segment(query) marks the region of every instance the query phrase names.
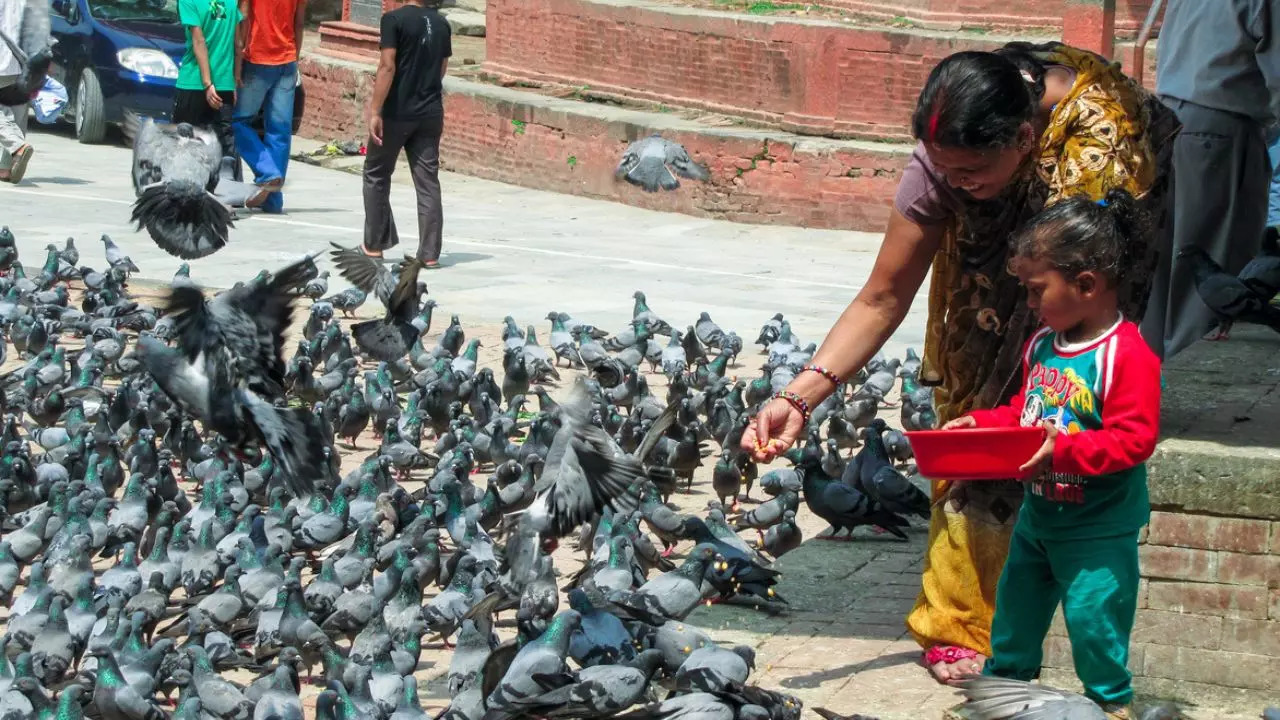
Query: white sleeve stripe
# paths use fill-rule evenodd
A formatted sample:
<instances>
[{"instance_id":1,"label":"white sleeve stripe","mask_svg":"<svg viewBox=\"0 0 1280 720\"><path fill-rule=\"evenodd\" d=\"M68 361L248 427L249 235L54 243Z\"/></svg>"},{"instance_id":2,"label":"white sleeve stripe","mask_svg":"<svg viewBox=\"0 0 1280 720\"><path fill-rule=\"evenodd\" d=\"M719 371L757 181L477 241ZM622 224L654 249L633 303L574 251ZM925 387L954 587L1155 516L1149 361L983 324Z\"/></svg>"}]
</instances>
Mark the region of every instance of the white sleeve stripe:
<instances>
[{"instance_id":1,"label":"white sleeve stripe","mask_svg":"<svg viewBox=\"0 0 1280 720\"><path fill-rule=\"evenodd\" d=\"M1106 344L1106 357L1103 366L1103 377L1104 377L1102 398L1104 403L1108 395L1112 385L1113 371L1118 341L1116 337L1111 337Z\"/></svg>"}]
</instances>

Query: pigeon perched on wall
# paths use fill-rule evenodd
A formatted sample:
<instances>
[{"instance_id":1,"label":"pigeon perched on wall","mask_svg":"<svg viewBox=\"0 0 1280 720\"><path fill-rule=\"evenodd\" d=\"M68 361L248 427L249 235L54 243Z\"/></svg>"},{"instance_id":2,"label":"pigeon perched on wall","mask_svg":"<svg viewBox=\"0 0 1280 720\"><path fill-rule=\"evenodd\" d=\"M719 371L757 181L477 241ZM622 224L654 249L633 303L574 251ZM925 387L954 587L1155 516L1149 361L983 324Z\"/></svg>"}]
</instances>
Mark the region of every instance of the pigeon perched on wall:
<instances>
[{"instance_id":1,"label":"pigeon perched on wall","mask_svg":"<svg viewBox=\"0 0 1280 720\"><path fill-rule=\"evenodd\" d=\"M676 189L681 185L677 176L700 181L707 181L711 176L705 167L693 161L683 146L655 134L629 144L614 175L649 192Z\"/></svg>"},{"instance_id":2,"label":"pigeon perched on wall","mask_svg":"<svg viewBox=\"0 0 1280 720\"><path fill-rule=\"evenodd\" d=\"M1268 300L1237 277L1225 272L1209 255L1204 249L1197 246L1188 246L1179 251L1178 257L1186 259L1191 263L1197 293L1218 319L1218 326L1206 336L1207 340L1229 340L1229 332L1234 322L1244 322L1265 325L1280 333L1280 308L1270 305Z\"/></svg>"},{"instance_id":3,"label":"pigeon perched on wall","mask_svg":"<svg viewBox=\"0 0 1280 720\"><path fill-rule=\"evenodd\" d=\"M131 217L140 230L144 227L159 247L172 255L185 259L198 259L212 254L225 245L232 220L230 211L212 192L217 183L222 153L218 139L211 130L184 123L173 125L156 123L152 118L139 119L136 114L126 113L126 133L134 137L132 175L137 197Z\"/></svg>"},{"instance_id":4,"label":"pigeon perched on wall","mask_svg":"<svg viewBox=\"0 0 1280 720\"><path fill-rule=\"evenodd\" d=\"M21 28L18 38L13 38L0 30L0 39L17 60L21 71L16 82L0 89L0 105L11 106L23 105L31 100L44 84L52 62L52 50L54 42L50 35L49 3L42 0L6 0L6 2L25 2L22 14Z\"/></svg>"},{"instance_id":5,"label":"pigeon perched on wall","mask_svg":"<svg viewBox=\"0 0 1280 720\"><path fill-rule=\"evenodd\" d=\"M1240 280L1264 298L1269 300L1280 293L1280 228L1268 227L1265 233L1261 250L1258 255L1247 263L1238 275Z\"/></svg>"}]
</instances>

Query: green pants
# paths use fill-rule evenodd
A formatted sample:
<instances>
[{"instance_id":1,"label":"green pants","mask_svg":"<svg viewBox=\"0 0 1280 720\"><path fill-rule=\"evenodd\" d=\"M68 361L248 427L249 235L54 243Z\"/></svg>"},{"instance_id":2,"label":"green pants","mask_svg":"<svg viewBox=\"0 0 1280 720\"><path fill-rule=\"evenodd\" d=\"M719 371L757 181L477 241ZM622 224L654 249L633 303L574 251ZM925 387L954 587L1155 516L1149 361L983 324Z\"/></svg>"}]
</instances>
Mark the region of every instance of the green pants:
<instances>
[{"instance_id":1,"label":"green pants","mask_svg":"<svg viewBox=\"0 0 1280 720\"><path fill-rule=\"evenodd\" d=\"M1020 524L1012 534L1008 558L997 586L996 604L991 633L992 657L984 666L984 674L1029 681L1038 677L1042 662L1042 646L1060 601L1071 645L1075 670L1084 687L1086 696L1098 703L1128 703L1132 701L1131 674L1128 669L1129 641L1135 617L1139 578L1137 533L1085 540L1037 540Z\"/></svg>"}]
</instances>

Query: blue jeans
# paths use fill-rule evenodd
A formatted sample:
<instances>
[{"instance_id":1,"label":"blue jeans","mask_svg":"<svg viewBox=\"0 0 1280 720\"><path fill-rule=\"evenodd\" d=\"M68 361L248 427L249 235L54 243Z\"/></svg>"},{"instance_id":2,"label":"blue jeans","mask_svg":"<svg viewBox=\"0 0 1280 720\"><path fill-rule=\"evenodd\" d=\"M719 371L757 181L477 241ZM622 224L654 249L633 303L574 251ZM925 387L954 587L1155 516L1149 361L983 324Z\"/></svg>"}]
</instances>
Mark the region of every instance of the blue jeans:
<instances>
[{"instance_id":1,"label":"blue jeans","mask_svg":"<svg viewBox=\"0 0 1280 720\"><path fill-rule=\"evenodd\" d=\"M1272 176L1269 195L1267 226L1272 227L1280 226L1280 128L1274 127L1268 128L1268 137L1269 143L1268 152L1272 170Z\"/></svg>"},{"instance_id":2,"label":"blue jeans","mask_svg":"<svg viewBox=\"0 0 1280 720\"><path fill-rule=\"evenodd\" d=\"M297 63L293 62L282 65L262 65L244 62L242 69L242 85L239 89L233 117L233 129L238 150L253 172L257 183L265 183L284 178L290 154L295 90L297 79ZM271 195L261 208L266 212L281 212L283 208L283 194L277 191ZM260 138L249 125L260 110L264 114L264 137Z\"/></svg>"}]
</instances>

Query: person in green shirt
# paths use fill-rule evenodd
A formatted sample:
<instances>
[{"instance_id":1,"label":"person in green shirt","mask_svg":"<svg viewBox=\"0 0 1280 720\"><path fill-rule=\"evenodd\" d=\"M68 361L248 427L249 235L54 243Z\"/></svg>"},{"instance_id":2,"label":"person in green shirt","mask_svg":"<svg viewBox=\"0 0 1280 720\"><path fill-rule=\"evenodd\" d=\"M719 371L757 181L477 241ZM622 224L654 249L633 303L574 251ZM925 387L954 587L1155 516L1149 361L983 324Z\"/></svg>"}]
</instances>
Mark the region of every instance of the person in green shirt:
<instances>
[{"instance_id":1,"label":"person in green shirt","mask_svg":"<svg viewBox=\"0 0 1280 720\"><path fill-rule=\"evenodd\" d=\"M231 111L234 106L242 53L242 38L238 27L243 16L242 8L237 4L246 0L178 0L179 19L185 28L187 37L186 50L179 67L172 117L172 122L211 128L217 134L225 156L238 158L231 126Z\"/></svg>"},{"instance_id":2,"label":"person in green shirt","mask_svg":"<svg viewBox=\"0 0 1280 720\"><path fill-rule=\"evenodd\" d=\"M1140 225L1132 196L1115 188L1100 202L1081 196L1062 200L1044 210L1013 240L1011 269L1027 289L1027 305L1045 324L1029 341L1023 355L1023 385L1010 404L995 409L975 411L947 423L943 429L1043 426L1046 436L1043 446L1021 468L1030 475L997 590L991 633L992 654L982 674L1028 681L1040 675L1043 643L1058 604L1062 605L1076 671L1088 697L1100 705L1109 720L1129 720L1133 692L1127 662L1139 585L1138 534L1150 515L1146 465L1158 439L1161 383L1160 362L1133 322L1124 319L1119 309L1117 288L1135 263L1130 254L1134 229Z\"/></svg>"}]
</instances>

